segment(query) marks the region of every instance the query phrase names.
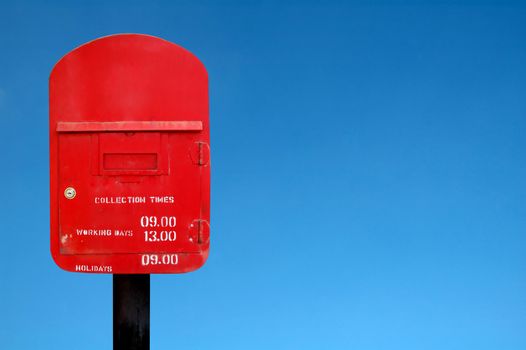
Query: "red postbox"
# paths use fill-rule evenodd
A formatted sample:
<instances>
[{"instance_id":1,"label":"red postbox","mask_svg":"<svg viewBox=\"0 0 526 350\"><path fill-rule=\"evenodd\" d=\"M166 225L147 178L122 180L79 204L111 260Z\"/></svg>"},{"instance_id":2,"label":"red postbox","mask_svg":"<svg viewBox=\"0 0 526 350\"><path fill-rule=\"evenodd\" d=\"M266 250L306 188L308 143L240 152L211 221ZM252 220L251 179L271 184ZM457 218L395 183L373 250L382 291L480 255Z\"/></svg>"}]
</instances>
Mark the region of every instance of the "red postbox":
<instances>
[{"instance_id":1,"label":"red postbox","mask_svg":"<svg viewBox=\"0 0 526 350\"><path fill-rule=\"evenodd\" d=\"M56 263L63 269L74 272L123 274L180 273L192 271L204 265L209 251L210 166L208 88L207 74L204 65L190 52L170 42L147 35L124 34L104 37L80 46L63 57L53 68L49 82L49 96L51 253Z\"/></svg>"}]
</instances>

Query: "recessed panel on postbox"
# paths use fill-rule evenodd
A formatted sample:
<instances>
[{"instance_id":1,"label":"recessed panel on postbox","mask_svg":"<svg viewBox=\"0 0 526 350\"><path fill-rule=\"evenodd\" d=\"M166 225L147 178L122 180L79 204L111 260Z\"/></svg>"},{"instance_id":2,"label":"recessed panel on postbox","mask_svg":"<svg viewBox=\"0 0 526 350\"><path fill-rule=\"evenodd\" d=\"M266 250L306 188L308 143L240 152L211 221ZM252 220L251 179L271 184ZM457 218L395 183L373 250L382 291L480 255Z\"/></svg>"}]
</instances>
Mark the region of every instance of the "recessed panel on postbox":
<instances>
[{"instance_id":1,"label":"recessed panel on postbox","mask_svg":"<svg viewBox=\"0 0 526 350\"><path fill-rule=\"evenodd\" d=\"M57 264L68 271L98 273L181 273L197 269L206 261L209 249L210 160L207 74L201 62L189 52L174 44L152 36L125 34L101 38L83 45L64 56L55 66L50 77L50 143L51 253Z\"/></svg>"}]
</instances>

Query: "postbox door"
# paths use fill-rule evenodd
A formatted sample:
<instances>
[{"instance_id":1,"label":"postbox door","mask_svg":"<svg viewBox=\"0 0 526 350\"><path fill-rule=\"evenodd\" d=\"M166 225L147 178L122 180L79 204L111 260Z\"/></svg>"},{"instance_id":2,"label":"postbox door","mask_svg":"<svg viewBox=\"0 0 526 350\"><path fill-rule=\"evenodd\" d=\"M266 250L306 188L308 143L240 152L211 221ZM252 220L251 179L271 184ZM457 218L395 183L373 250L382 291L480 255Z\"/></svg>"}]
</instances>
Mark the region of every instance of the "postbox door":
<instances>
[{"instance_id":1,"label":"postbox door","mask_svg":"<svg viewBox=\"0 0 526 350\"><path fill-rule=\"evenodd\" d=\"M203 244L203 237L194 234L196 222L200 221L202 212L200 195L202 182L201 171L204 151L197 132L188 131L129 130L125 131L96 132L92 131L78 132L60 132L58 138L59 192L59 233L61 254L122 254L160 252L200 252ZM101 222L100 217L107 218Z\"/></svg>"}]
</instances>

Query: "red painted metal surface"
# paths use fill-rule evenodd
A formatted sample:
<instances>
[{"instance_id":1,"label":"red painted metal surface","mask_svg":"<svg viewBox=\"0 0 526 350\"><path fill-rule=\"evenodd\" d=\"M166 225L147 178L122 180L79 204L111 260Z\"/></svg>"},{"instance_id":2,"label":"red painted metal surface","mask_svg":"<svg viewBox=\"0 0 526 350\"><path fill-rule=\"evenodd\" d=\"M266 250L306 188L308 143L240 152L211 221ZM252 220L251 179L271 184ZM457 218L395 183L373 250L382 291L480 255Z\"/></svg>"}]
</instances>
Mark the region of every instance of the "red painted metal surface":
<instances>
[{"instance_id":1,"label":"red painted metal surface","mask_svg":"<svg viewBox=\"0 0 526 350\"><path fill-rule=\"evenodd\" d=\"M68 271L94 273L180 273L192 271L203 265L209 253L210 165L208 91L207 73L202 63L188 51L170 42L151 36L132 34L124 34L100 38L81 46L64 56L54 67L49 80L49 104L51 231L51 253L57 265Z\"/></svg>"}]
</instances>

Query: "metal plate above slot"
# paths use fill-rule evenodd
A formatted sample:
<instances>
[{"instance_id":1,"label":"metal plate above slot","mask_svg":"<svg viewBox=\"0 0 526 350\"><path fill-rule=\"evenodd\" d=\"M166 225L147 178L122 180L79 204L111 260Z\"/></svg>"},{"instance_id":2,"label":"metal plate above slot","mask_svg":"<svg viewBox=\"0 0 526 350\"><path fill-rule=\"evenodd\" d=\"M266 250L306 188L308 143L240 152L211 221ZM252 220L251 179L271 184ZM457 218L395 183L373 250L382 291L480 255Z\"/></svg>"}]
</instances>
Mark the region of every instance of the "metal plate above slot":
<instances>
[{"instance_id":1,"label":"metal plate above slot","mask_svg":"<svg viewBox=\"0 0 526 350\"><path fill-rule=\"evenodd\" d=\"M137 131L199 131L203 130L203 125L201 121L123 121L119 122L57 122L57 132L94 132Z\"/></svg>"}]
</instances>

